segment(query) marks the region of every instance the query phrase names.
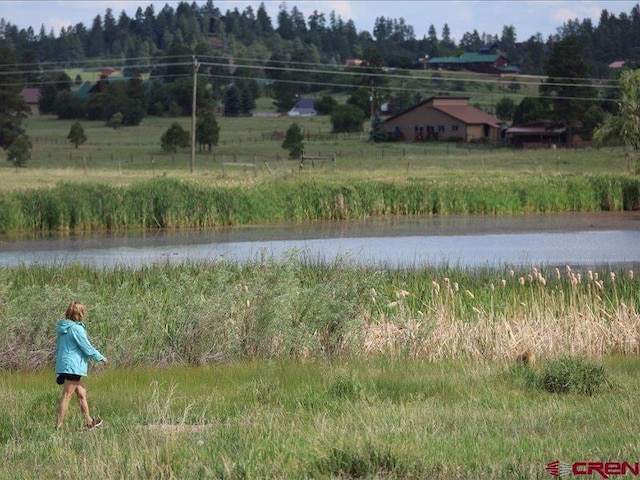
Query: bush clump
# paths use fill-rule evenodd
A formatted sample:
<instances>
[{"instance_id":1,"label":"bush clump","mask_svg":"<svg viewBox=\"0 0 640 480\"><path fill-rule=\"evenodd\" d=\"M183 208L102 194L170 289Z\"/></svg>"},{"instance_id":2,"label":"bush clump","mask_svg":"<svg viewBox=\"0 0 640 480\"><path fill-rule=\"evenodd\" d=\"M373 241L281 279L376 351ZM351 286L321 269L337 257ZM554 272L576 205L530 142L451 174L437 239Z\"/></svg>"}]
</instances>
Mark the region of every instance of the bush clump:
<instances>
[{"instance_id":1,"label":"bush clump","mask_svg":"<svg viewBox=\"0 0 640 480\"><path fill-rule=\"evenodd\" d=\"M540 377L540 383L543 388L549 392L554 393L576 393L580 394L591 395L600 391L604 388L611 386L603 366L577 357L569 356L565 356L549 362L544 369Z\"/></svg>"}]
</instances>

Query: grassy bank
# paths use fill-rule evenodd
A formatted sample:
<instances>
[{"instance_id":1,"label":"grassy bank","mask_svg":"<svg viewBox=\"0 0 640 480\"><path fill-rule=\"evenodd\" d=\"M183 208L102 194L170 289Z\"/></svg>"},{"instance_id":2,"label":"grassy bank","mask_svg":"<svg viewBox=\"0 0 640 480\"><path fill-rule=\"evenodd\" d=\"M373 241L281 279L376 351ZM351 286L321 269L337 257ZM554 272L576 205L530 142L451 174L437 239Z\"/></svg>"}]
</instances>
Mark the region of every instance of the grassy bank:
<instances>
[{"instance_id":1,"label":"grassy bank","mask_svg":"<svg viewBox=\"0 0 640 480\"><path fill-rule=\"evenodd\" d=\"M567 267L561 269L508 271L429 268L402 270L357 267L339 264L319 265L296 259L278 263L267 260L250 264L219 263L213 264L152 265L137 270L70 265L7 267L0 270L0 368L36 369L52 363L54 324L71 299L78 299L89 305L88 330L116 365L202 364L241 359L309 359L367 357L380 354L401 358L510 360L526 349L548 358L571 354L599 357L612 353L640 354L639 319L640 292L637 275L631 270L584 271Z\"/></svg>"},{"instance_id":2,"label":"grassy bank","mask_svg":"<svg viewBox=\"0 0 640 480\"><path fill-rule=\"evenodd\" d=\"M637 358L609 357L603 365L612 386L595 395L552 394L528 384L523 370L502 362L446 361L436 363L379 358L365 362L246 362L213 366L93 370L88 382L92 411L106 420L104 426L87 433L75 404L71 405L63 432L53 432L54 412L59 390L50 371L14 374L0 373L0 396L4 407L0 416L0 450L5 461L0 465L0 477L28 480L44 478L159 479L181 478L278 479L323 478L470 479L549 479L545 466L550 462L637 461L639 436L636 426L640 418L640 399L631 393L640 389ZM545 369L542 363L532 368L534 372Z\"/></svg>"},{"instance_id":3,"label":"grassy bank","mask_svg":"<svg viewBox=\"0 0 640 480\"><path fill-rule=\"evenodd\" d=\"M350 181L341 182L319 181L278 181L246 187L207 187L184 181L159 178L122 187L99 183L63 183L51 188L20 190L0 193L0 231L7 233L13 231L122 230L152 228L195 228L265 223L285 221L304 222L323 220L352 219L386 215L506 214L542 212L593 211L620 211L640 208L640 177L624 175L595 175L521 180L487 180L483 178L439 182L421 181L410 182Z\"/></svg>"}]
</instances>

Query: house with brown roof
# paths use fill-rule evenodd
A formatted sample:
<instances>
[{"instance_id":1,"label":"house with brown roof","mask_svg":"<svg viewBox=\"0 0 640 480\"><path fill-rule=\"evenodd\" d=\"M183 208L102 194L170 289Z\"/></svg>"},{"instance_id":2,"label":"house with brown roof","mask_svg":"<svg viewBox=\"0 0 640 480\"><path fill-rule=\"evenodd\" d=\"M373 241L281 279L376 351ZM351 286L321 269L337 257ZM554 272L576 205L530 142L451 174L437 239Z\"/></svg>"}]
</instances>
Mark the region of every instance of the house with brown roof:
<instances>
[{"instance_id":1,"label":"house with brown roof","mask_svg":"<svg viewBox=\"0 0 640 480\"><path fill-rule=\"evenodd\" d=\"M484 139L495 141L501 139L501 127L503 122L497 118L469 104L469 97L455 96L433 96L415 105L404 111L390 117L383 122L383 127L392 140L424 141L429 140L444 140L455 138L465 141Z\"/></svg>"},{"instance_id":2,"label":"house with brown roof","mask_svg":"<svg viewBox=\"0 0 640 480\"><path fill-rule=\"evenodd\" d=\"M39 106L40 96L40 92L39 88L23 88L20 94L25 102L29 108L30 112L32 116L38 116L40 113Z\"/></svg>"}]
</instances>

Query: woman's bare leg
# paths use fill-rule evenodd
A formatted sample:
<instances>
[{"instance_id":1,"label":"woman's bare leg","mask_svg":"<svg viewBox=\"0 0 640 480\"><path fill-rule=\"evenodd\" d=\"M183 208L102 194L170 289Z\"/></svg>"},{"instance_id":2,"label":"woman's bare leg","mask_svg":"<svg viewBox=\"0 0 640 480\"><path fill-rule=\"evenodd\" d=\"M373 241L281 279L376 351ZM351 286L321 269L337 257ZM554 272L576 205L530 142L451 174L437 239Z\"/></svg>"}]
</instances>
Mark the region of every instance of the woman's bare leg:
<instances>
[{"instance_id":1,"label":"woman's bare leg","mask_svg":"<svg viewBox=\"0 0 640 480\"><path fill-rule=\"evenodd\" d=\"M91 426L93 419L90 415L86 389L82 384L79 384L75 390L79 403L81 412L84 414L86 421L87 425Z\"/></svg>"},{"instance_id":2,"label":"woman's bare leg","mask_svg":"<svg viewBox=\"0 0 640 480\"><path fill-rule=\"evenodd\" d=\"M60 400L58 405L57 412L56 427L57 429L61 428L63 421L68 409L68 405L71 398L76 390L80 386L80 382L65 380Z\"/></svg>"}]
</instances>

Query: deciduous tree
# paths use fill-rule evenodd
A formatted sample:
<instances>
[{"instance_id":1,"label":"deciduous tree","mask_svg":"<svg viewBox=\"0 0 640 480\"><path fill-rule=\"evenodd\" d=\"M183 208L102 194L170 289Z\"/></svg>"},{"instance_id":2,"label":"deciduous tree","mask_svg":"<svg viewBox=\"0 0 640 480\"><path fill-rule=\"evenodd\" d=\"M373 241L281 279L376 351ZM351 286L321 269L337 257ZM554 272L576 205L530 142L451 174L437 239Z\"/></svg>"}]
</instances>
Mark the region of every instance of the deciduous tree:
<instances>
[{"instance_id":1,"label":"deciduous tree","mask_svg":"<svg viewBox=\"0 0 640 480\"><path fill-rule=\"evenodd\" d=\"M294 122L288 129L285 134L285 137L282 144L282 148L289 151L289 159L299 159L304 151L303 134L298 124Z\"/></svg>"},{"instance_id":2,"label":"deciduous tree","mask_svg":"<svg viewBox=\"0 0 640 480\"><path fill-rule=\"evenodd\" d=\"M67 139L73 144L76 149L82 144L87 141L87 137L85 133L84 129L80 123L81 122L75 121L70 128L69 134L67 135Z\"/></svg>"}]
</instances>

